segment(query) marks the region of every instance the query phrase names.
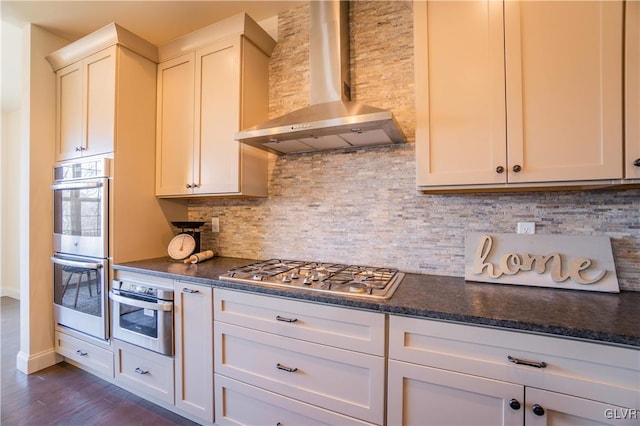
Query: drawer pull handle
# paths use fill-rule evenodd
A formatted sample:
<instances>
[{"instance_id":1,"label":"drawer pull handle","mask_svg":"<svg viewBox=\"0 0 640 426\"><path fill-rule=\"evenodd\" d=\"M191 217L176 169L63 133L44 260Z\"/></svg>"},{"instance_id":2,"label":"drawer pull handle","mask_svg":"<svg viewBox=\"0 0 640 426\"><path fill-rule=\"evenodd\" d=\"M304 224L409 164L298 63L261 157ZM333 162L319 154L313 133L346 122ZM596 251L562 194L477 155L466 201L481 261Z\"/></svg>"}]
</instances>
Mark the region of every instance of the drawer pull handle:
<instances>
[{"instance_id":1,"label":"drawer pull handle","mask_svg":"<svg viewBox=\"0 0 640 426\"><path fill-rule=\"evenodd\" d=\"M539 362L519 359L511 356L508 356L508 360L513 363L516 364L520 364L537 368L546 368L547 366L546 362L541 361Z\"/></svg>"},{"instance_id":2,"label":"drawer pull handle","mask_svg":"<svg viewBox=\"0 0 640 426\"><path fill-rule=\"evenodd\" d=\"M135 373L143 375L149 374L149 372L148 370L144 370L139 367L138 367L134 370L135 372Z\"/></svg>"},{"instance_id":3,"label":"drawer pull handle","mask_svg":"<svg viewBox=\"0 0 640 426\"><path fill-rule=\"evenodd\" d=\"M278 369L291 373L298 371L298 368L293 368L285 366L279 363L276 366Z\"/></svg>"},{"instance_id":4,"label":"drawer pull handle","mask_svg":"<svg viewBox=\"0 0 640 426\"><path fill-rule=\"evenodd\" d=\"M88 355L88 353L79 349L76 352L77 355L82 356L83 356L83 357Z\"/></svg>"},{"instance_id":5,"label":"drawer pull handle","mask_svg":"<svg viewBox=\"0 0 640 426\"><path fill-rule=\"evenodd\" d=\"M199 290L195 290L187 288L183 288L183 293L199 293Z\"/></svg>"},{"instance_id":6,"label":"drawer pull handle","mask_svg":"<svg viewBox=\"0 0 640 426\"><path fill-rule=\"evenodd\" d=\"M276 315L276 320L279 321L291 323L296 322L299 320L296 318L291 318L283 317L278 315L277 317Z\"/></svg>"}]
</instances>

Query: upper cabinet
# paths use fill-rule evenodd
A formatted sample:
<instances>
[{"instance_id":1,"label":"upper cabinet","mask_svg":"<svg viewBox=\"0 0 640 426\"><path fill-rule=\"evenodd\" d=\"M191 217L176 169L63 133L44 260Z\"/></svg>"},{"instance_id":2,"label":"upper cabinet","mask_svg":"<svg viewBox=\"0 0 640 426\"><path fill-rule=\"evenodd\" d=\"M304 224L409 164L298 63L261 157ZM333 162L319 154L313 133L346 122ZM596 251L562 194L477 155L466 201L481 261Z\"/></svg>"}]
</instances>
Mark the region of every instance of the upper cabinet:
<instances>
[{"instance_id":1,"label":"upper cabinet","mask_svg":"<svg viewBox=\"0 0 640 426\"><path fill-rule=\"evenodd\" d=\"M626 1L626 20L625 29L626 33L625 46L625 121L625 139L626 143L625 170L625 178L640 180L640 1Z\"/></svg>"},{"instance_id":2,"label":"upper cabinet","mask_svg":"<svg viewBox=\"0 0 640 426\"><path fill-rule=\"evenodd\" d=\"M127 81L133 78L146 81L156 76L148 72L149 66L157 62L157 48L116 24L111 24L51 54L47 58L56 73L56 157L56 162L81 157L104 154L115 151L118 131L116 115L121 104L130 96Z\"/></svg>"},{"instance_id":3,"label":"upper cabinet","mask_svg":"<svg viewBox=\"0 0 640 426\"><path fill-rule=\"evenodd\" d=\"M240 130L268 119L268 60L276 42L246 14L240 14L200 30L160 47L160 63L158 67L157 104L156 195L160 197L217 196L267 196L267 172L268 154L255 148L241 144L234 140L234 134Z\"/></svg>"},{"instance_id":4,"label":"upper cabinet","mask_svg":"<svg viewBox=\"0 0 640 426\"><path fill-rule=\"evenodd\" d=\"M56 161L64 160L82 156L101 154L113 151L114 145L115 99L116 63L116 45L106 49L61 69L56 73L57 91L56 150Z\"/></svg>"},{"instance_id":5,"label":"upper cabinet","mask_svg":"<svg viewBox=\"0 0 640 426\"><path fill-rule=\"evenodd\" d=\"M417 183L421 190L441 190L559 186L612 183L622 178L623 138L622 56L624 12L622 2L502 2L480 0L459 2L414 2L417 125L416 129Z\"/></svg>"}]
</instances>

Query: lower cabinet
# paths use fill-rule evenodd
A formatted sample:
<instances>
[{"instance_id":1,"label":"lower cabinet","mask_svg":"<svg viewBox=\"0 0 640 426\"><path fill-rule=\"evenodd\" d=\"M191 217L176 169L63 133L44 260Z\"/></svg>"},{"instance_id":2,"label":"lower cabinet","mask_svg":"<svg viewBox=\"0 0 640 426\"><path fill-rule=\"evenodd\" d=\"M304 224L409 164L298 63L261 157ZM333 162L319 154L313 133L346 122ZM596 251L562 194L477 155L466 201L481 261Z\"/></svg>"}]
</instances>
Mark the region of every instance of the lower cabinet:
<instances>
[{"instance_id":1,"label":"lower cabinet","mask_svg":"<svg viewBox=\"0 0 640 426\"><path fill-rule=\"evenodd\" d=\"M66 358L68 360L82 368L95 373L100 376L110 379L114 377L114 358L113 353L110 348L99 346L98 343L93 344L81 338L72 336L71 334L60 330L56 330L55 335L55 351Z\"/></svg>"},{"instance_id":2,"label":"lower cabinet","mask_svg":"<svg viewBox=\"0 0 640 426\"><path fill-rule=\"evenodd\" d=\"M389 325L389 353L387 407L389 425L562 425L639 425L640 401L640 352L636 350L572 340L420 319L390 316Z\"/></svg>"},{"instance_id":3,"label":"lower cabinet","mask_svg":"<svg viewBox=\"0 0 640 426\"><path fill-rule=\"evenodd\" d=\"M116 368L115 380L117 384L121 384L128 389L138 392L142 395L146 395L154 399L174 405L174 359L168 356L160 354L115 340L113 342L115 352Z\"/></svg>"},{"instance_id":4,"label":"lower cabinet","mask_svg":"<svg viewBox=\"0 0 640 426\"><path fill-rule=\"evenodd\" d=\"M250 419L274 419L273 424L307 424L302 419L306 416L311 424L384 424L384 394L385 372L384 344L385 316L381 314L231 291L216 288L214 300L214 339L217 400L216 422L222 424L270 424L265 420L254 421ZM251 405L251 413L238 413L239 401L252 399L260 401Z\"/></svg>"},{"instance_id":5,"label":"lower cabinet","mask_svg":"<svg viewBox=\"0 0 640 426\"><path fill-rule=\"evenodd\" d=\"M310 426L319 425L367 425L371 424L302 402L237 381L221 375L216 375L215 379L216 407L216 424L223 425L306 425Z\"/></svg>"},{"instance_id":6,"label":"lower cabinet","mask_svg":"<svg viewBox=\"0 0 640 426\"><path fill-rule=\"evenodd\" d=\"M524 387L520 385L439 369L392 360L390 359L388 369L389 378L388 385L388 425L489 425L493 426L522 424L523 414L519 406L524 400ZM509 404L512 399L517 401L518 409L512 409Z\"/></svg>"},{"instance_id":7,"label":"lower cabinet","mask_svg":"<svg viewBox=\"0 0 640 426\"><path fill-rule=\"evenodd\" d=\"M208 286L196 285L177 280L174 284L175 369L175 403L176 407L201 419L212 422L214 405L213 396L213 337L212 333L213 321L212 303L213 289Z\"/></svg>"},{"instance_id":8,"label":"lower cabinet","mask_svg":"<svg viewBox=\"0 0 640 426\"><path fill-rule=\"evenodd\" d=\"M173 288L174 297L173 312L174 356L164 355L114 339L112 341L115 354L115 383L128 390L136 392L172 411L203 424L213 423L214 412L213 365L213 290L211 286L195 284L183 281L118 270L116 278L138 283L163 287L169 290ZM113 372L113 353L111 355Z\"/></svg>"}]
</instances>

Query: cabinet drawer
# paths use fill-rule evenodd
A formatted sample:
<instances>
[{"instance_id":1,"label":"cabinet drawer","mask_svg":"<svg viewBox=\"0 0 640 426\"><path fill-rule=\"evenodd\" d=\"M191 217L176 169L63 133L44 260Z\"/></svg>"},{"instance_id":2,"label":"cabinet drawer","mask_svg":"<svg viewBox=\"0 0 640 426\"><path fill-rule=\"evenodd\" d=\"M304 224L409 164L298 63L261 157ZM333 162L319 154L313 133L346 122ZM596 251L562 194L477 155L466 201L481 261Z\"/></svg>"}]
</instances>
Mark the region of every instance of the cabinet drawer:
<instances>
[{"instance_id":1,"label":"cabinet drawer","mask_svg":"<svg viewBox=\"0 0 640 426\"><path fill-rule=\"evenodd\" d=\"M173 405L174 401L174 362L173 358L159 354L115 340L114 344L116 364L115 380L131 390L137 391Z\"/></svg>"},{"instance_id":2,"label":"cabinet drawer","mask_svg":"<svg viewBox=\"0 0 640 426\"><path fill-rule=\"evenodd\" d=\"M110 378L114 378L114 357L112 352L107 349L96 346L92 344L58 331L55 334L56 339L55 348L56 352L71 360L88 368L94 370L100 374Z\"/></svg>"},{"instance_id":3,"label":"cabinet drawer","mask_svg":"<svg viewBox=\"0 0 640 426\"><path fill-rule=\"evenodd\" d=\"M279 336L215 321L214 328L215 372L287 396L340 413L378 424L382 424L384 408L385 358L353 352Z\"/></svg>"},{"instance_id":4,"label":"cabinet drawer","mask_svg":"<svg viewBox=\"0 0 640 426\"><path fill-rule=\"evenodd\" d=\"M215 378L216 408L216 425L256 425L260 424L283 425L371 425L371 424L298 401L239 382L217 374ZM251 407L250 411L246 407Z\"/></svg>"},{"instance_id":5,"label":"cabinet drawer","mask_svg":"<svg viewBox=\"0 0 640 426\"><path fill-rule=\"evenodd\" d=\"M471 374L541 388L632 408L640 408L640 350L561 338L413 318L390 316L389 325L389 357L397 360ZM508 357L527 362L544 362L546 366L542 368L510 362Z\"/></svg>"},{"instance_id":6,"label":"cabinet drawer","mask_svg":"<svg viewBox=\"0 0 640 426\"><path fill-rule=\"evenodd\" d=\"M216 288L214 300L214 319L220 321L303 340L380 356L384 356L385 344L385 318L384 314L356 310L247 293Z\"/></svg>"}]
</instances>

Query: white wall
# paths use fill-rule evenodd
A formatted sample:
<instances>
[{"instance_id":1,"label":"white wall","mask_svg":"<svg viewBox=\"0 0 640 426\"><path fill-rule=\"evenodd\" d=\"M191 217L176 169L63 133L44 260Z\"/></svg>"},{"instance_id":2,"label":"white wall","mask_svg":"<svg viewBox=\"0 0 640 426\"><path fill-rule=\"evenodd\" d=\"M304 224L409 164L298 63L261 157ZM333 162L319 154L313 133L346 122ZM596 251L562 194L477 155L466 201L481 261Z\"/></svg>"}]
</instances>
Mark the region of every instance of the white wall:
<instances>
[{"instance_id":1,"label":"white wall","mask_svg":"<svg viewBox=\"0 0 640 426\"><path fill-rule=\"evenodd\" d=\"M0 142L0 279L0 296L8 296L19 300L19 254L15 246L20 240L18 226L20 214L19 203L19 188L16 184L19 175L20 153L20 110L2 113L2 138Z\"/></svg>"},{"instance_id":2,"label":"white wall","mask_svg":"<svg viewBox=\"0 0 640 426\"><path fill-rule=\"evenodd\" d=\"M15 183L19 174L20 154L20 88L22 83L21 74L21 30L17 27L2 21L1 32L2 43L1 48L2 113L0 139L0 295L19 299L19 272L18 251L14 248L19 240L18 221L20 215L18 198L19 192L18 187Z\"/></svg>"}]
</instances>

